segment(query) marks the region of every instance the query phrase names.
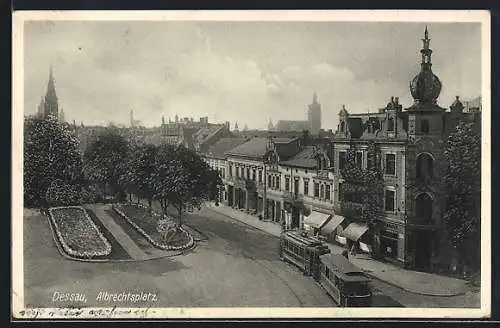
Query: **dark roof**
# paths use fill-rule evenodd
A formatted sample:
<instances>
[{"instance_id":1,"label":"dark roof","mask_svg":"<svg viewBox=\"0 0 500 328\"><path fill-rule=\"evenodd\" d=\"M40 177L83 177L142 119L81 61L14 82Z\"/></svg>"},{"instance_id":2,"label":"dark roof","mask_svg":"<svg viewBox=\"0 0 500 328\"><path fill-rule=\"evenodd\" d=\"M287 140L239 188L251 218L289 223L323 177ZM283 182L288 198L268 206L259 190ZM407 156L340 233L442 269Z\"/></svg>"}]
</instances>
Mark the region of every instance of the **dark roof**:
<instances>
[{"instance_id":1,"label":"dark roof","mask_svg":"<svg viewBox=\"0 0 500 328\"><path fill-rule=\"evenodd\" d=\"M314 158L314 147L312 146L307 146L300 152L296 155L291 158L291 159L284 161L281 162L280 165L296 167L307 168L314 168L317 166L317 162Z\"/></svg>"},{"instance_id":2,"label":"dark roof","mask_svg":"<svg viewBox=\"0 0 500 328\"><path fill-rule=\"evenodd\" d=\"M208 148L207 155L212 157L219 158L224 158L226 152L248 141L248 139L244 138L221 138L220 140Z\"/></svg>"},{"instance_id":3,"label":"dark roof","mask_svg":"<svg viewBox=\"0 0 500 328\"><path fill-rule=\"evenodd\" d=\"M327 265L327 266L344 280L347 281L370 281L359 268L354 265L347 259L343 255L339 254L325 254L320 256L321 261Z\"/></svg>"},{"instance_id":4,"label":"dark roof","mask_svg":"<svg viewBox=\"0 0 500 328\"><path fill-rule=\"evenodd\" d=\"M259 137L255 137L246 142L227 151L226 152L227 155L232 155L250 157L257 157L262 158L266 154L268 142L268 138Z\"/></svg>"}]
</instances>

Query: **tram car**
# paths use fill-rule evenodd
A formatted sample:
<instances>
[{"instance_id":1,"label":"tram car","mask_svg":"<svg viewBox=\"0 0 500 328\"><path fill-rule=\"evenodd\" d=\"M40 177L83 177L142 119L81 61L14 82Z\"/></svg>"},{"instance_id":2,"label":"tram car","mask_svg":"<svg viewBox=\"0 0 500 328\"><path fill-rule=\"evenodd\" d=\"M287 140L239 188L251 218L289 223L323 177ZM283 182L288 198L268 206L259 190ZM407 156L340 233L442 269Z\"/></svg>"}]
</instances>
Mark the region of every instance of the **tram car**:
<instances>
[{"instance_id":1,"label":"tram car","mask_svg":"<svg viewBox=\"0 0 500 328\"><path fill-rule=\"evenodd\" d=\"M298 231L292 231L286 231L282 233L280 237L279 250L280 259L284 261L289 262L295 265L306 275L312 276L317 281L319 277L320 256L331 252L326 243L325 243L315 238L310 237Z\"/></svg>"},{"instance_id":2,"label":"tram car","mask_svg":"<svg viewBox=\"0 0 500 328\"><path fill-rule=\"evenodd\" d=\"M363 272L342 255L338 254L324 254L319 257L320 264L318 281L323 288L333 299L340 307L371 307L372 295L369 286L370 279L365 276Z\"/></svg>"}]
</instances>

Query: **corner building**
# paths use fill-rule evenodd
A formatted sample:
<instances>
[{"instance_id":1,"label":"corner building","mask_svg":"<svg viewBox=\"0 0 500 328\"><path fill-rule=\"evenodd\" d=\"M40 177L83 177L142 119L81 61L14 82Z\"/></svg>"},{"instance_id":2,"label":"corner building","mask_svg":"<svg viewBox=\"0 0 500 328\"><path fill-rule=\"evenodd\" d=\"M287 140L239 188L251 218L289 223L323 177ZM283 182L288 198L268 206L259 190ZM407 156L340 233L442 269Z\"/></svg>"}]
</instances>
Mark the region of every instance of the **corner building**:
<instances>
[{"instance_id":1,"label":"corner building","mask_svg":"<svg viewBox=\"0 0 500 328\"><path fill-rule=\"evenodd\" d=\"M430 38L426 27L421 52L421 71L410 81L410 91L415 103L405 109L396 97L392 97L389 103L375 113L350 114L344 106L339 113L339 124L333 138L334 172L338 176L334 202L335 211L340 213L347 203L356 203L356 200L346 199L341 191L343 181L341 172L348 149L354 147L357 153L356 162L359 167L365 168L370 165L367 150L369 144L375 145L377 162L383 175L383 196L384 216L374 227L361 220L352 220L354 232L345 235L349 241L348 245L354 243L362 244L362 248L384 259L409 268L426 271L447 270L454 256L453 251L446 235L446 227L442 217L444 209L444 187L442 181L446 168L443 156L449 134L453 132L458 121L467 120L480 124L480 113L466 113L458 96L448 109L439 106L437 102L442 86L441 82L432 70Z\"/></svg>"}]
</instances>

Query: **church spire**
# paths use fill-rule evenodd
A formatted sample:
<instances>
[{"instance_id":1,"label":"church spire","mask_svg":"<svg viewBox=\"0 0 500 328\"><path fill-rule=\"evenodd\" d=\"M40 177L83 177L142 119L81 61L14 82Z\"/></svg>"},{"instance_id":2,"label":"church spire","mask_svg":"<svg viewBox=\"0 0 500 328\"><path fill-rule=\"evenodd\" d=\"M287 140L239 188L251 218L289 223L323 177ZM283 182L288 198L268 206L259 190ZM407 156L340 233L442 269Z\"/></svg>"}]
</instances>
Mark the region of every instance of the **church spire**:
<instances>
[{"instance_id":1,"label":"church spire","mask_svg":"<svg viewBox=\"0 0 500 328\"><path fill-rule=\"evenodd\" d=\"M313 104L316 104L317 102L317 96L316 92L314 92L313 97Z\"/></svg>"},{"instance_id":2,"label":"church spire","mask_svg":"<svg viewBox=\"0 0 500 328\"><path fill-rule=\"evenodd\" d=\"M53 69L51 64L49 74L49 79L48 83L45 97L44 102L44 115L46 116L51 115L56 117L57 119L58 115L58 99L56 94L54 77L53 76Z\"/></svg>"},{"instance_id":3,"label":"church spire","mask_svg":"<svg viewBox=\"0 0 500 328\"><path fill-rule=\"evenodd\" d=\"M422 58L421 67L422 71L430 71L432 66L431 59L432 51L430 48L430 40L428 31L427 26L425 28L424 37L422 40L423 44L423 48L421 50Z\"/></svg>"}]
</instances>

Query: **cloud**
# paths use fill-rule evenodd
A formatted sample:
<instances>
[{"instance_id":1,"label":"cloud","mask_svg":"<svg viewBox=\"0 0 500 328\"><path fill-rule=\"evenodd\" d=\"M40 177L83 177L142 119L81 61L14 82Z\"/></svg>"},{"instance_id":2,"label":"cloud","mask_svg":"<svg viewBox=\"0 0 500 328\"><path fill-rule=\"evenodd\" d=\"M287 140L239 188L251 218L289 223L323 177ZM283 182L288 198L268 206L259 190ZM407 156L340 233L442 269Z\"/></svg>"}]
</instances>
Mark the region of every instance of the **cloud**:
<instances>
[{"instance_id":1,"label":"cloud","mask_svg":"<svg viewBox=\"0 0 500 328\"><path fill-rule=\"evenodd\" d=\"M128 125L129 110L134 110L134 116L148 125L160 125L161 116L172 117L176 114L189 117L209 116L211 121L238 121L240 126L246 124L251 128L265 128L270 117L275 122L280 119L306 119L306 109L315 91L323 107L323 128L336 126L339 110L344 103L353 112L371 111L383 106L391 96L399 96L404 106L411 103L407 82L418 72L420 27L414 24L397 24L390 28L383 24L349 26L349 34L341 33L347 25L303 23L253 25L247 24L177 22L173 23L147 22L61 22L50 24L38 22L25 25L25 111L34 112L45 90L50 63L54 66L57 92L69 120L84 121L88 124L105 124L109 121ZM433 42L436 48L433 60L435 70L443 82L443 89L440 100L445 107L457 95L475 97L480 90L480 53L478 29L466 26L460 28L443 25L434 27ZM391 38L382 37L383 42L373 41L390 32ZM406 44L411 36L411 46Z\"/></svg>"}]
</instances>

